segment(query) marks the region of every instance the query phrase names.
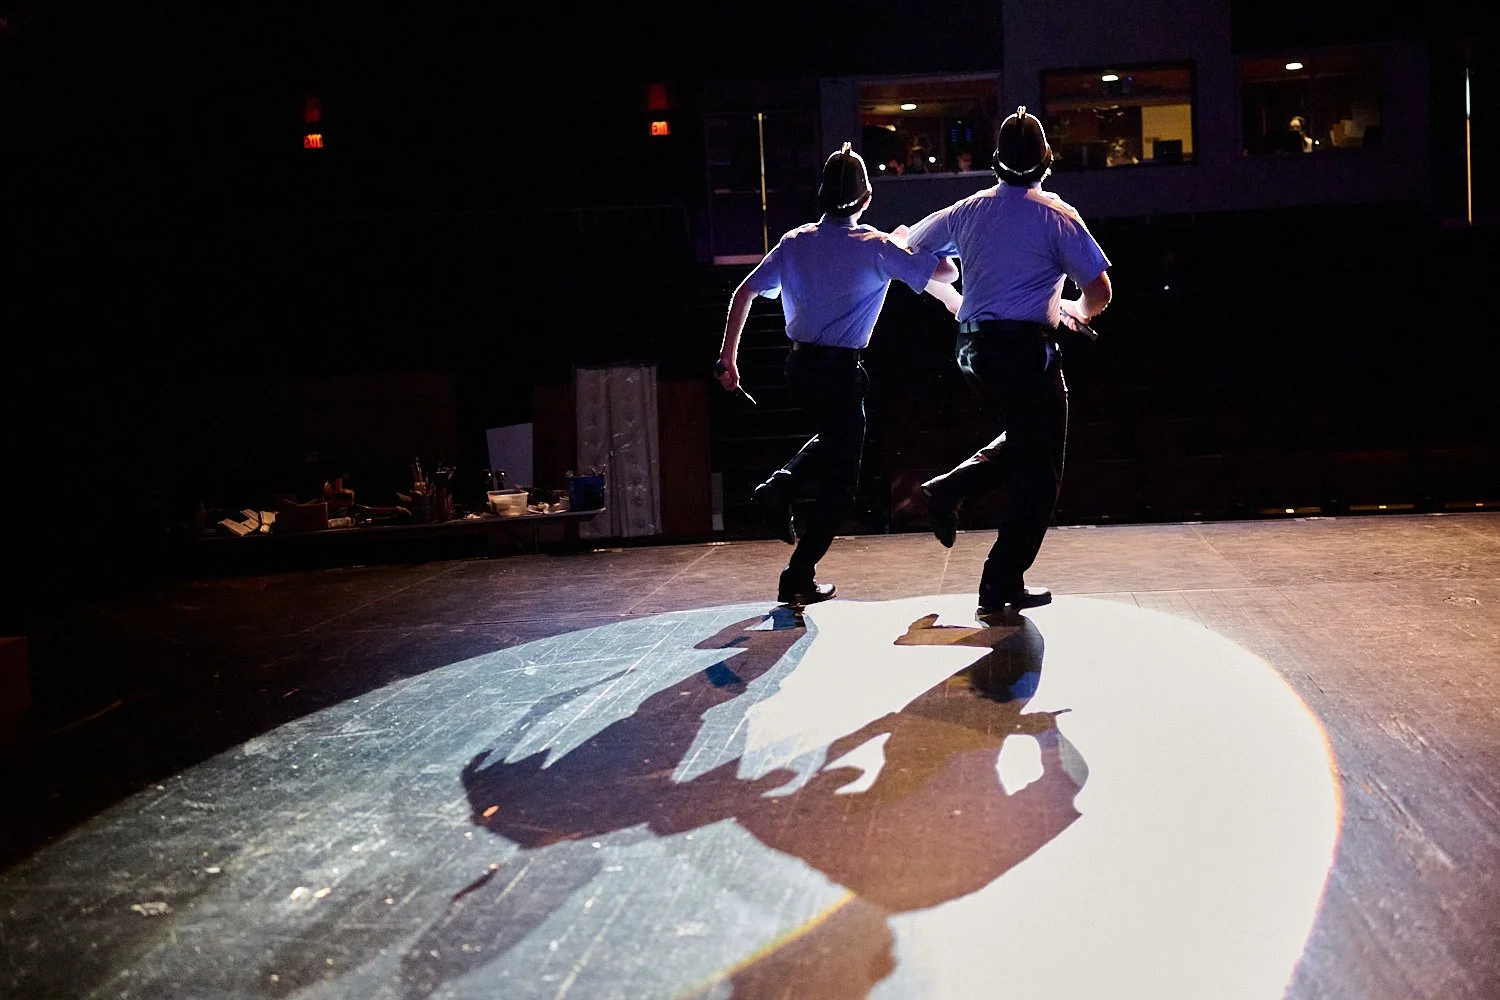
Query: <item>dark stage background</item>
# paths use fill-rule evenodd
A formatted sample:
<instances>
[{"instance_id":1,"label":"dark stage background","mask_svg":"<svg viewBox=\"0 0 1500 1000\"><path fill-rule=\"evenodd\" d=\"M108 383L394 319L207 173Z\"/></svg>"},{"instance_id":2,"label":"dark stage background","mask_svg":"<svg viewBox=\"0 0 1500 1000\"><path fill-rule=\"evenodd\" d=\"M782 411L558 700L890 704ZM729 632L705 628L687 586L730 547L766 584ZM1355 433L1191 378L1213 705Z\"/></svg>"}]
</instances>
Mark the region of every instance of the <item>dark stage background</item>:
<instances>
[{"instance_id":1,"label":"dark stage background","mask_svg":"<svg viewBox=\"0 0 1500 1000\"><path fill-rule=\"evenodd\" d=\"M413 451L471 472L485 465L483 428L534 419L538 389L565 385L575 364L649 360L667 380L703 381L707 412L729 420L706 380L737 271L705 263L701 242L707 195L691 80L712 74L786 76L885 71L896 65L993 69L997 5L940 5L932 51L916 52L897 18L849 20L839 4L772 43L763 27L794 9L721 15L659 7L630 23L588 27L562 12L380 17L321 8L185 15L158 4L115 14L13 3L1 9L8 188L5 284L7 477L3 526L9 573L34 601L138 582L160 569L159 555L199 507L237 511L283 491L311 495L327 477L348 472L373 503L400 484ZM1434 201L1090 220L1113 260L1117 295L1097 344L1068 344L1073 430L1062 523L1266 516L1288 505L1341 514L1500 500L1486 302L1497 228L1450 226L1457 197L1450 147L1434 143ZM871 350L871 434L858 531L911 530L910 488L978 443L987 426L958 387L946 314L896 286ZM1340 40L1335 19L1262 21L1236 13L1240 45L1293 31L1312 41ZM669 143L645 138L644 84L668 79L681 126ZM319 94L328 147L313 154L300 148L306 95ZM754 461L715 445L715 470ZM1400 22L1364 20L1369 35L1392 35ZM1435 66L1458 50L1439 32ZM1481 134L1494 143L1493 98Z\"/></svg>"}]
</instances>

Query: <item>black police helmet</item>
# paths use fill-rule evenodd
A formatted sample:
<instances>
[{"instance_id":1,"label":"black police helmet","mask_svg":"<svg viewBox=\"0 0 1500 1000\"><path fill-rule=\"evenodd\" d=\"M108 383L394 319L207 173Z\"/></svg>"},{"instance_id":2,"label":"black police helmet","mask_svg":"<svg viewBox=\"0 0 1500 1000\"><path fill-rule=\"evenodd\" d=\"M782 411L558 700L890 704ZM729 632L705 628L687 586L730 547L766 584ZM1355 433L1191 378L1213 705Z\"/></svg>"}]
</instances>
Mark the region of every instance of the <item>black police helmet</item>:
<instances>
[{"instance_id":1,"label":"black police helmet","mask_svg":"<svg viewBox=\"0 0 1500 1000\"><path fill-rule=\"evenodd\" d=\"M1053 152L1048 142L1041 122L1022 105L1001 123L998 133L997 146L992 159L992 167L1000 180L1015 184L1032 184L1046 176L1053 161Z\"/></svg>"},{"instance_id":2,"label":"black police helmet","mask_svg":"<svg viewBox=\"0 0 1500 1000\"><path fill-rule=\"evenodd\" d=\"M861 156L852 150L850 142L844 142L840 150L832 154L825 163L818 198L821 209L826 213L845 216L853 214L862 204L871 191L865 163Z\"/></svg>"}]
</instances>

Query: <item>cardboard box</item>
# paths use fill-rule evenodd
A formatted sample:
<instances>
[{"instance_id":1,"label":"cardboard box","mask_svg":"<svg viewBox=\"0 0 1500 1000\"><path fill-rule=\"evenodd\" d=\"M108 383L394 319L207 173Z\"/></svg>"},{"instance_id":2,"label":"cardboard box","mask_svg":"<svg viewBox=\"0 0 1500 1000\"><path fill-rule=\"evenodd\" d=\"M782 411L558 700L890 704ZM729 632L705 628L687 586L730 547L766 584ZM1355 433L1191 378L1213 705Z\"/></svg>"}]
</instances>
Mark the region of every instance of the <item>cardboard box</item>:
<instances>
[{"instance_id":1,"label":"cardboard box","mask_svg":"<svg viewBox=\"0 0 1500 1000\"><path fill-rule=\"evenodd\" d=\"M328 528L328 504L322 500L302 504L281 500L272 527L272 533L279 534L324 530Z\"/></svg>"}]
</instances>

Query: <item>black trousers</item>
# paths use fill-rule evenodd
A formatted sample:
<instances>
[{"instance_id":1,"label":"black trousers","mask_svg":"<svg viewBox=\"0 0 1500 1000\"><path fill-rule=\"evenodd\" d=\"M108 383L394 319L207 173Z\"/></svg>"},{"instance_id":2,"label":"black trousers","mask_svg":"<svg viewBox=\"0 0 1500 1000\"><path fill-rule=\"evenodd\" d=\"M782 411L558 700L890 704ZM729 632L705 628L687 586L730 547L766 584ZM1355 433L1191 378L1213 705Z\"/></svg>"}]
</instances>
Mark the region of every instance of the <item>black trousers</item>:
<instances>
[{"instance_id":1,"label":"black trousers","mask_svg":"<svg viewBox=\"0 0 1500 1000\"><path fill-rule=\"evenodd\" d=\"M802 587L814 582L817 563L827 552L857 490L867 423L864 402L869 386L868 376L856 350L800 347L789 352L785 370L794 401L810 415L815 433L767 483L787 497L807 486L814 485L814 503L797 521L798 542L780 579L784 589Z\"/></svg>"},{"instance_id":2,"label":"black trousers","mask_svg":"<svg viewBox=\"0 0 1500 1000\"><path fill-rule=\"evenodd\" d=\"M1063 473L1068 413L1067 390L1052 330L1044 325L1009 321L983 321L960 327L955 358L966 381L1000 425L1000 434L936 483L941 500L954 504L989 494L996 495L997 536L986 559L979 584L979 604L993 607L1023 589L1025 574L1035 560L1055 510Z\"/></svg>"}]
</instances>

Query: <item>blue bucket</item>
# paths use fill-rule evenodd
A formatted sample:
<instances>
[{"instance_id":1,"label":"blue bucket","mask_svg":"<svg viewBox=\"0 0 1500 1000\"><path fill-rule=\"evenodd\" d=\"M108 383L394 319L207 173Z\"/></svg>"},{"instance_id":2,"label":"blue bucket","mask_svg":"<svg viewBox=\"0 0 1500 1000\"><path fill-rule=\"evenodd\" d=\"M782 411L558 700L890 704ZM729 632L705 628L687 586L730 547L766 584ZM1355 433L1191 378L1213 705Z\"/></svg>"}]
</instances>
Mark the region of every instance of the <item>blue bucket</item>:
<instances>
[{"instance_id":1,"label":"blue bucket","mask_svg":"<svg viewBox=\"0 0 1500 1000\"><path fill-rule=\"evenodd\" d=\"M571 477L568 482L569 503L572 510L598 510L605 507L604 476L600 474Z\"/></svg>"}]
</instances>

